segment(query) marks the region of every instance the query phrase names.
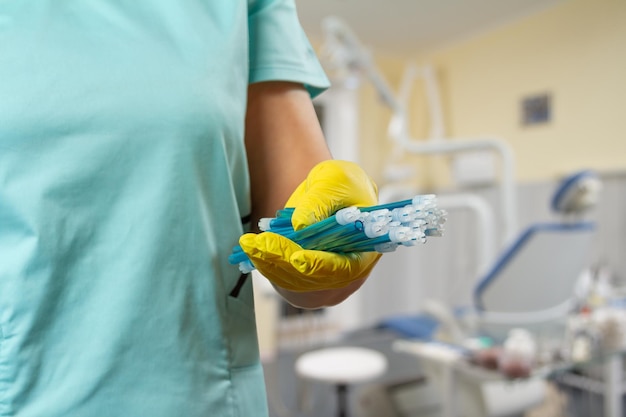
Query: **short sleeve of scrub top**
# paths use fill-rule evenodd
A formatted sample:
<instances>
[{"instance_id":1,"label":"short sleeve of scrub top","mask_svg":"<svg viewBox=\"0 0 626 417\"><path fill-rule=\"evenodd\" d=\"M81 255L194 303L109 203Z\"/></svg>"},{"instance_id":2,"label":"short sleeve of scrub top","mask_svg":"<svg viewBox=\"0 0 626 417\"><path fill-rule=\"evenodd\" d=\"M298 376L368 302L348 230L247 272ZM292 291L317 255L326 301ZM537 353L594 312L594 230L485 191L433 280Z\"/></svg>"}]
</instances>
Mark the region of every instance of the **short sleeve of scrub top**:
<instances>
[{"instance_id":1,"label":"short sleeve of scrub top","mask_svg":"<svg viewBox=\"0 0 626 417\"><path fill-rule=\"evenodd\" d=\"M0 2L0 417L266 417L267 409L255 330L251 285L226 259L245 227L250 208L248 172L243 137L247 85L252 82L282 80L303 83L314 96L329 85L299 24L292 0L188 0L138 1L102 0L74 1L45 0L25 2Z\"/></svg>"}]
</instances>

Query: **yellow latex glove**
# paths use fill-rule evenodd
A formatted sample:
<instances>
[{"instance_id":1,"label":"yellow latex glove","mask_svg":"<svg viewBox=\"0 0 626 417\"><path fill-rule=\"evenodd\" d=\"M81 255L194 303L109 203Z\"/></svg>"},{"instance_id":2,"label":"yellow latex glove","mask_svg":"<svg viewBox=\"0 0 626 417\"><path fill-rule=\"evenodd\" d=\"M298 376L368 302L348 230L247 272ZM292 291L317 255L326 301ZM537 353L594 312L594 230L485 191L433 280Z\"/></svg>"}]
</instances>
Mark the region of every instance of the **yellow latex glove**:
<instances>
[{"instance_id":1,"label":"yellow latex glove","mask_svg":"<svg viewBox=\"0 0 626 417\"><path fill-rule=\"evenodd\" d=\"M374 252L342 254L322 251L306 250L294 242L280 235L268 231L258 234L249 233L243 235L238 242L258 271L274 284L288 290L301 292L341 288L356 280L366 278L382 254ZM287 201L286 206L295 208L292 217L292 223L295 230L299 230L332 215L340 209L351 206L369 206L377 204L377 187L370 177L355 163L336 160L329 160L316 165Z\"/></svg>"}]
</instances>

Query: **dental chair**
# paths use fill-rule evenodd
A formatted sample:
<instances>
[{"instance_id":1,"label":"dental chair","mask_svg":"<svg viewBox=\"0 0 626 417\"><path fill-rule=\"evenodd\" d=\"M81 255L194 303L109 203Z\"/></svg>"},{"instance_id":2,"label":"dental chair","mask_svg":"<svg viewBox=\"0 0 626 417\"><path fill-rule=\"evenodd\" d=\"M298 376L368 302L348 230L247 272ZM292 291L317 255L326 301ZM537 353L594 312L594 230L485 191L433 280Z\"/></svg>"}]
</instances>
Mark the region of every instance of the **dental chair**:
<instances>
[{"instance_id":1,"label":"dental chair","mask_svg":"<svg viewBox=\"0 0 626 417\"><path fill-rule=\"evenodd\" d=\"M588 171L581 171L566 177L556 189L551 202L551 209L562 220L531 224L499 257L492 268L479 282L474 291L474 304L479 331L501 342L512 327L521 327L544 333L554 325L560 326L575 306L577 301L574 295L574 290L581 275L589 266L595 226L594 222L585 220L583 215L596 204L601 185L595 173Z\"/></svg>"},{"instance_id":2,"label":"dental chair","mask_svg":"<svg viewBox=\"0 0 626 417\"><path fill-rule=\"evenodd\" d=\"M471 335L488 336L497 343L502 342L512 328L525 328L540 338L549 335L558 338L564 333L566 319L576 305L575 288L582 273L589 265L595 223L583 220L583 216L597 201L601 183L593 172L583 170L565 178L556 189L551 202L551 208L562 220L530 225L502 252L488 272L478 283L473 294L473 307L452 311L438 302L426 302L421 316L410 318L395 317L382 325L408 337L421 339L429 344L411 352L421 358L426 376L441 389L445 397L463 402L456 407L448 407L444 398L442 403L446 417L471 416L491 417L520 416L526 411L542 402L545 395L545 382L539 377L513 381L489 380L451 373L454 361L463 359L456 351L444 347L437 335L445 335L445 341L451 344L461 344ZM411 334L411 329L419 329L417 333ZM418 325L420 321L431 326ZM433 320L439 325L433 326Z\"/></svg>"},{"instance_id":3,"label":"dental chair","mask_svg":"<svg viewBox=\"0 0 626 417\"><path fill-rule=\"evenodd\" d=\"M563 181L554 195L551 206L553 211L563 217L563 221L532 224L500 255L491 269L480 281L474 290L474 308L479 331L501 342L512 327L522 327L545 334L554 325L559 326L576 305L574 290L581 275L589 266L595 223L582 219L582 213L594 205L599 187L599 182L593 173L585 171L570 176Z\"/></svg>"}]
</instances>

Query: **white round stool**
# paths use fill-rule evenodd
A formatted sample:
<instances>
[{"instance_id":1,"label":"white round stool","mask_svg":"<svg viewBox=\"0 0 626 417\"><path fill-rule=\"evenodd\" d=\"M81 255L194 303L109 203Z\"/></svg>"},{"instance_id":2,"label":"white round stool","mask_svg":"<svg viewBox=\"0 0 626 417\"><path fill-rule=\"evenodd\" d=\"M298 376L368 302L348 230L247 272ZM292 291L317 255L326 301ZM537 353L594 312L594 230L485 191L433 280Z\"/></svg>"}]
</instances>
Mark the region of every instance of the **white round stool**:
<instances>
[{"instance_id":1,"label":"white round stool","mask_svg":"<svg viewBox=\"0 0 626 417\"><path fill-rule=\"evenodd\" d=\"M338 417L348 417L348 405L347 396L349 384L366 381L382 375L387 370L387 358L379 352L371 349L356 347L338 347L334 348L325 348L305 353L298 358L295 364L296 373L303 378L335 384L338 398Z\"/></svg>"}]
</instances>

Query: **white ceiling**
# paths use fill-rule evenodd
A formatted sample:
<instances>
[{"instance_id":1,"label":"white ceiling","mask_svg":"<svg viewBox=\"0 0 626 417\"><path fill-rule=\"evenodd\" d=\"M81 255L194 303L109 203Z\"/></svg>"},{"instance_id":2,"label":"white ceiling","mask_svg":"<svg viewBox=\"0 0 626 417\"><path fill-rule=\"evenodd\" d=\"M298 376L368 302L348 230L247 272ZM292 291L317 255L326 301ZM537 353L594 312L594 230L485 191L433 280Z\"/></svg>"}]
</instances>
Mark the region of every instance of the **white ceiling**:
<instances>
[{"instance_id":1,"label":"white ceiling","mask_svg":"<svg viewBox=\"0 0 626 417\"><path fill-rule=\"evenodd\" d=\"M408 54L442 46L467 37L479 34L540 11L566 0L295 0L302 25L311 39L321 40L320 22L325 17L331 15L340 17L366 46L377 51L392 54Z\"/></svg>"}]
</instances>

